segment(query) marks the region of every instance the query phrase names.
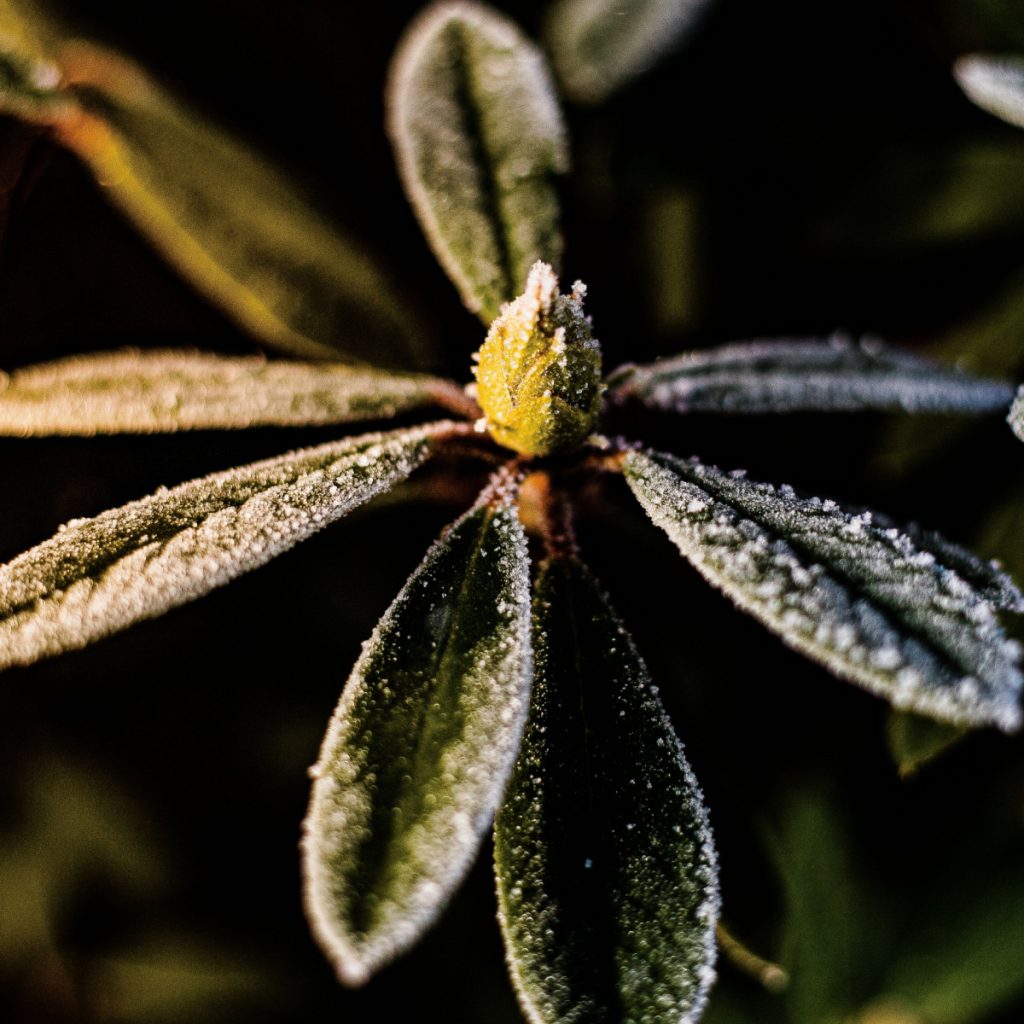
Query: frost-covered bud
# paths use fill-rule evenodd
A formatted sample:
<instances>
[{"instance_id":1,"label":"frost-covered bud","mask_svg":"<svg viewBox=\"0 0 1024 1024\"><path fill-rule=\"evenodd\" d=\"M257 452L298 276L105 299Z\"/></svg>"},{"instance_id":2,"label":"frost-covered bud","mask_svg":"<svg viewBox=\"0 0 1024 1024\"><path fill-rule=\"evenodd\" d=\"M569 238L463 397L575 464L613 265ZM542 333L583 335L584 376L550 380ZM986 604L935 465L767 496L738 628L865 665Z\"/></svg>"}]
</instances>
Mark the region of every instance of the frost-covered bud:
<instances>
[{"instance_id":1,"label":"frost-covered bud","mask_svg":"<svg viewBox=\"0 0 1024 1024\"><path fill-rule=\"evenodd\" d=\"M524 293L507 305L494 321L479 353L476 373L478 401L485 415L487 429L498 443L527 455L545 455L577 449L596 426L602 395L600 350L583 310L584 286L578 281L570 295L559 295L557 277L548 263L537 262L530 270Z\"/></svg>"}]
</instances>

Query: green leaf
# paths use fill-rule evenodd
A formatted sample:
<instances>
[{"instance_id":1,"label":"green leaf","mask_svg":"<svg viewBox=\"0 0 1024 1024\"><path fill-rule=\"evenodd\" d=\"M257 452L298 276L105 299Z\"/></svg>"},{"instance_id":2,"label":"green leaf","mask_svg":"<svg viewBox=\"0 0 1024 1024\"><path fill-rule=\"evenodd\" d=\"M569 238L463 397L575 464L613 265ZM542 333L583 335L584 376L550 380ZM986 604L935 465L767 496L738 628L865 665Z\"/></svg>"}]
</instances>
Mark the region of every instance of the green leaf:
<instances>
[{"instance_id":1,"label":"green leaf","mask_svg":"<svg viewBox=\"0 0 1024 1024\"><path fill-rule=\"evenodd\" d=\"M32 661L86 644L203 595L247 571L255 569L409 475L431 452L436 441L456 425L438 423L384 434L370 434L321 445L194 480L87 519L71 521L53 537L0 567L0 668Z\"/></svg>"},{"instance_id":2,"label":"green leaf","mask_svg":"<svg viewBox=\"0 0 1024 1024\"><path fill-rule=\"evenodd\" d=\"M954 75L961 88L970 100L986 111L1017 127L1024 127L1024 58L1013 56L996 56L984 54L970 54L959 58L954 67Z\"/></svg>"},{"instance_id":3,"label":"green leaf","mask_svg":"<svg viewBox=\"0 0 1024 1024\"><path fill-rule=\"evenodd\" d=\"M1008 421L1013 431L1018 438L1024 441L1024 385L1018 391L1008 416Z\"/></svg>"},{"instance_id":4,"label":"green leaf","mask_svg":"<svg viewBox=\"0 0 1024 1024\"><path fill-rule=\"evenodd\" d=\"M388 92L388 124L406 191L437 258L457 287L464 303L487 324L521 291L531 266L539 260L558 266L561 250L554 176L568 169L568 157L561 115L543 56L508 20L482 5L461 2L433 4L405 35L392 65Z\"/></svg>"},{"instance_id":5,"label":"green leaf","mask_svg":"<svg viewBox=\"0 0 1024 1024\"><path fill-rule=\"evenodd\" d=\"M60 89L60 72L56 65L45 59L34 55L5 35L0 35L0 111L27 121L50 124L73 112L75 105Z\"/></svg>"},{"instance_id":6,"label":"green leaf","mask_svg":"<svg viewBox=\"0 0 1024 1024\"><path fill-rule=\"evenodd\" d=\"M635 401L650 407L681 413L698 412L761 414L812 411L897 410L907 412L946 412L979 413L1002 411L1012 399L1012 387L1004 382L980 379L889 348L871 337L855 342L841 335L822 341L760 341L732 344L708 351L687 353L643 366L621 368L613 374L608 401L620 403Z\"/></svg>"},{"instance_id":7,"label":"green leaf","mask_svg":"<svg viewBox=\"0 0 1024 1024\"><path fill-rule=\"evenodd\" d=\"M57 136L89 165L109 196L185 278L264 342L301 356L337 357L338 353L380 364L403 364L421 356L418 347L424 332L406 313L406 304L360 245L329 223L293 182L241 144L169 95L125 59L108 50L81 43L64 46L57 58L78 110L56 123Z\"/></svg>"},{"instance_id":8,"label":"green leaf","mask_svg":"<svg viewBox=\"0 0 1024 1024\"><path fill-rule=\"evenodd\" d=\"M517 750L528 706L532 670L529 629L529 568L526 544L510 490L499 487L449 529L430 551L381 620L357 662L333 718L313 774L315 779L303 842L307 911L313 930L343 981L355 985L415 942L437 916L469 868L500 799Z\"/></svg>"},{"instance_id":9,"label":"green leaf","mask_svg":"<svg viewBox=\"0 0 1024 1024\"><path fill-rule=\"evenodd\" d=\"M438 404L439 399L457 400L461 393L455 384L421 375L401 374L339 364L268 361L260 357L235 358L174 350L141 352L127 351L81 356L19 370L8 377L0 372L0 434L25 436L54 434L143 433L198 429L241 428L266 425L305 426L388 418L410 409Z\"/></svg>"},{"instance_id":10,"label":"green leaf","mask_svg":"<svg viewBox=\"0 0 1024 1024\"><path fill-rule=\"evenodd\" d=\"M558 0L551 9L547 23L546 42L566 93L575 100L586 103L600 102L631 78L650 67L677 42L696 21L708 0Z\"/></svg>"},{"instance_id":11,"label":"green leaf","mask_svg":"<svg viewBox=\"0 0 1024 1024\"><path fill-rule=\"evenodd\" d=\"M900 776L905 778L915 773L924 765L939 756L966 734L964 729L913 714L894 710L890 713L886 727L886 736L889 750L898 768Z\"/></svg>"},{"instance_id":12,"label":"green leaf","mask_svg":"<svg viewBox=\"0 0 1024 1024\"><path fill-rule=\"evenodd\" d=\"M548 563L537 582L534 603L535 690L523 747L496 823L496 863L501 922L512 975L527 1018L538 1023L630 1020L642 1024L698 1019L714 977L715 929L719 903L716 857L702 797L677 738L632 641L587 569L574 560Z\"/></svg>"},{"instance_id":13,"label":"green leaf","mask_svg":"<svg viewBox=\"0 0 1024 1024\"><path fill-rule=\"evenodd\" d=\"M833 502L798 498L790 488L751 483L737 475L662 454L633 451L624 458L627 481L654 522L666 531L686 558L709 581L789 644L839 675L889 699L896 706L962 725L994 724L1008 731L1020 726L1021 646L1003 636L993 604L974 586L895 528L874 525L870 511L856 515L842 510Z\"/></svg>"}]
</instances>

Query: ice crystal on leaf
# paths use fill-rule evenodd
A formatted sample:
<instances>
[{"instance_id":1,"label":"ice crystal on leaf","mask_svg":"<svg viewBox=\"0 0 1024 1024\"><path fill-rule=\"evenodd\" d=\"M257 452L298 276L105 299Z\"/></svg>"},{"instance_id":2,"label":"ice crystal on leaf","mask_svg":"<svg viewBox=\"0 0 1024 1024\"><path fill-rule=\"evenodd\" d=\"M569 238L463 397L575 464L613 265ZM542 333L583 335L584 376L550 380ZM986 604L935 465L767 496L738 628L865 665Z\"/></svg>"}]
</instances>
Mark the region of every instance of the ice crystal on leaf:
<instances>
[{"instance_id":1,"label":"ice crystal on leaf","mask_svg":"<svg viewBox=\"0 0 1024 1024\"><path fill-rule=\"evenodd\" d=\"M584 285L560 295L555 267L561 251L553 176L567 168L564 126L543 56L506 18L477 3L434 4L401 42L388 89L390 131L411 205L466 305L491 325L471 389L425 375L328 362L303 363L173 352L93 354L0 377L0 432L11 435L82 434L349 423L437 407L460 417L341 439L181 484L67 527L0 569L0 667L19 665L79 647L200 596L274 557L404 479L434 455L482 457L497 468L478 502L440 537L380 621L345 685L317 763L303 843L307 911L315 934L343 980L356 985L415 942L445 907L495 818L496 874L508 963L525 1012L532 1021L697 1021L713 980L719 893L716 853L703 796L637 650L575 545L569 475L621 473L646 512L701 575L796 650L896 705L960 726L1019 727L1022 651L1002 633L998 612L1024 610L1022 595L1002 570L921 526L898 527L879 514L840 506L601 434L602 403L677 414L885 411L1006 414L1013 388L902 354L873 339L754 341L621 368L601 380L601 353L582 308ZM22 22L7 26L0 108L47 125L101 174L119 165L114 198L175 263L193 255L210 272L200 285L246 326L290 353L322 353L332 342L333 309L390 305L372 275L370 300L319 263L311 277L294 276L296 234L273 239L259 216L250 225L196 170L205 160L238 169L254 158L234 144L215 144L205 126L190 143L180 108L154 86L126 93L134 77L111 55L61 47L51 31L30 47ZM597 61L630 28L620 63L597 77L582 65L574 88L592 100L640 69L700 4L647 3L637 24L613 18L615 4L559 4L552 37ZM961 81L979 97L1007 78L965 68ZM271 209L287 206L280 182L264 173L253 179ZM241 232L249 259L223 259L224 238ZM151 156L156 136L175 151L166 163ZM544 562L531 574L527 528ZM518 508L526 477L539 500ZM1024 435L1020 396L1008 419ZM326 249L359 263L337 238Z\"/></svg>"}]
</instances>

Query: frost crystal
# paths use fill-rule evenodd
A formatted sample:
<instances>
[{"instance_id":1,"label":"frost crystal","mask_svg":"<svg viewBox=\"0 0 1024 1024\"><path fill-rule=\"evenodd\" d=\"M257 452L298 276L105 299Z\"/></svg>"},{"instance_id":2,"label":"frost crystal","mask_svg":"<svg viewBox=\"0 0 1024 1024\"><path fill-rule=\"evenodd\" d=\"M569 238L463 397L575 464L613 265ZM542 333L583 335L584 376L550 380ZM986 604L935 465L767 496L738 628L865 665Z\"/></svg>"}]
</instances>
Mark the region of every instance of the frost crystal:
<instances>
[{"instance_id":1,"label":"frost crystal","mask_svg":"<svg viewBox=\"0 0 1024 1024\"><path fill-rule=\"evenodd\" d=\"M1024 127L1024 61L1019 57L998 57L981 54L972 54L960 58L955 64L954 75L962 90L977 106L1015 126Z\"/></svg>"},{"instance_id":2,"label":"frost crystal","mask_svg":"<svg viewBox=\"0 0 1024 1024\"><path fill-rule=\"evenodd\" d=\"M790 490L752 483L691 460L679 460L667 455L632 452L624 460L627 479L644 508L704 576L793 647L825 664L832 671L888 698L894 705L961 724L994 724L1011 731L1020 725L1021 648L1002 634L993 604L974 586L898 530L874 525L871 513L850 514L829 501L797 498ZM695 500L705 505L697 512L688 511Z\"/></svg>"}]
</instances>

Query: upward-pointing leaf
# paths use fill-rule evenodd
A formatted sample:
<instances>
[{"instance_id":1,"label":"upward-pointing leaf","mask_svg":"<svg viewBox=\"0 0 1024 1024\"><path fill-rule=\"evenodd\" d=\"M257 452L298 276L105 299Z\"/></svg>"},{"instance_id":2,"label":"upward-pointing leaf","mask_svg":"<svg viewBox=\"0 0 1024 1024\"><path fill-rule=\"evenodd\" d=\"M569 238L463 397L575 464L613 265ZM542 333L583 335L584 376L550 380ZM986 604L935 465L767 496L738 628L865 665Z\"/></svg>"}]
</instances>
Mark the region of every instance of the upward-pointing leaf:
<instances>
[{"instance_id":1,"label":"upward-pointing leaf","mask_svg":"<svg viewBox=\"0 0 1024 1024\"><path fill-rule=\"evenodd\" d=\"M0 567L0 668L25 663L88 643L201 596L245 572L258 567L407 476L429 455L436 439L453 428L453 424L439 423L386 434L373 434L334 442L197 479L88 519L72 521L55 536Z\"/></svg>"},{"instance_id":2,"label":"upward-pointing leaf","mask_svg":"<svg viewBox=\"0 0 1024 1024\"><path fill-rule=\"evenodd\" d=\"M653 521L663 528L701 574L793 647L826 665L834 672L888 698L896 706L964 725L994 724L1009 731L1020 726L1021 647L1003 636L993 604L968 582L898 530L875 525L869 512L856 515L842 511L834 502L798 498L790 488L751 483L739 476L667 455L631 452L625 458L626 479Z\"/></svg>"},{"instance_id":3,"label":"upward-pointing leaf","mask_svg":"<svg viewBox=\"0 0 1024 1024\"><path fill-rule=\"evenodd\" d=\"M971 101L988 112L1018 127L1024 127L1024 58L1008 56L999 57L982 54L972 54L959 58L954 67L954 75L961 88Z\"/></svg>"},{"instance_id":4,"label":"upward-pointing leaf","mask_svg":"<svg viewBox=\"0 0 1024 1024\"><path fill-rule=\"evenodd\" d=\"M553 5L548 21L547 43L566 92L576 100L587 103L599 103L626 81L646 69L671 48L696 20L708 0L561 0Z\"/></svg>"},{"instance_id":5,"label":"upward-pointing leaf","mask_svg":"<svg viewBox=\"0 0 1024 1024\"><path fill-rule=\"evenodd\" d=\"M567 169L568 159L561 116L542 54L511 22L480 4L457 2L433 4L408 32L395 57L388 91L389 125L405 189L437 258L455 283L466 306L490 324L505 303L520 293L531 266L539 260L558 266L561 249L553 176Z\"/></svg>"},{"instance_id":6,"label":"upward-pointing leaf","mask_svg":"<svg viewBox=\"0 0 1024 1024\"><path fill-rule=\"evenodd\" d=\"M455 524L427 554L366 643L333 718L319 757L303 845L308 915L316 935L344 981L356 985L415 941L437 916L470 865L499 800L514 759L527 709L531 672L528 562L525 539L510 495L498 490Z\"/></svg>"},{"instance_id":7,"label":"upward-pointing leaf","mask_svg":"<svg viewBox=\"0 0 1024 1024\"><path fill-rule=\"evenodd\" d=\"M945 412L984 413L1004 410L1012 398L1012 387L1006 382L980 379L889 348L870 338L855 342L840 335L823 341L760 341L732 344L708 351L687 353L640 367L626 366L613 373L608 398L613 402L636 401L650 407L680 412L745 413L751 414L814 411L900 410L906 412Z\"/></svg>"},{"instance_id":8,"label":"upward-pointing leaf","mask_svg":"<svg viewBox=\"0 0 1024 1024\"><path fill-rule=\"evenodd\" d=\"M340 364L270 361L257 357L231 358L209 354L169 351L128 351L70 358L17 371L8 377L0 372L0 434L29 435L119 433L143 433L197 429L239 428L265 425L304 426L388 418L408 409L436 404L440 398L457 398L460 390L451 383L421 375L394 373Z\"/></svg>"},{"instance_id":9,"label":"upward-pointing leaf","mask_svg":"<svg viewBox=\"0 0 1024 1024\"><path fill-rule=\"evenodd\" d=\"M631 1021L635 1024L674 1024L699 1018L713 980L718 893L716 856L702 798L675 734L631 640L587 569L568 559L547 565L537 583L534 604L535 690L522 750L497 820L495 836L500 916L510 967L523 1008L531 1021L552 1024Z\"/></svg>"},{"instance_id":10,"label":"upward-pointing leaf","mask_svg":"<svg viewBox=\"0 0 1024 1024\"><path fill-rule=\"evenodd\" d=\"M1018 392L1009 414L1008 419L1011 428L1018 438L1024 441L1024 385Z\"/></svg>"}]
</instances>

